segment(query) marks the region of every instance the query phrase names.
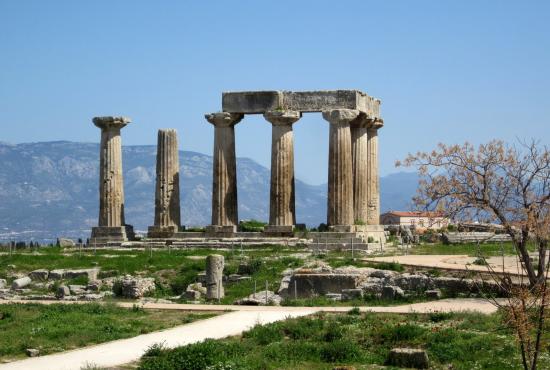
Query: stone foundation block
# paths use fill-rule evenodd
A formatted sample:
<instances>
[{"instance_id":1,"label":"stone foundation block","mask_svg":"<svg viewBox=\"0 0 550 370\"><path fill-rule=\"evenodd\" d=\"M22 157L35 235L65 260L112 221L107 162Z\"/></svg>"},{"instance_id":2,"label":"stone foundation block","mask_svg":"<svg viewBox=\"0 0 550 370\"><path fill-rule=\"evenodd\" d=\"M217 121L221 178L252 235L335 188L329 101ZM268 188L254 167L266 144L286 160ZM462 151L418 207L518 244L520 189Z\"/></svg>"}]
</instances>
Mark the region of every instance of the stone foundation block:
<instances>
[{"instance_id":1,"label":"stone foundation block","mask_svg":"<svg viewBox=\"0 0 550 370\"><path fill-rule=\"evenodd\" d=\"M148 231L148 235L147 233L148 238L170 238L175 237L175 234L179 232L178 227L174 225L175 226L149 226Z\"/></svg>"}]
</instances>

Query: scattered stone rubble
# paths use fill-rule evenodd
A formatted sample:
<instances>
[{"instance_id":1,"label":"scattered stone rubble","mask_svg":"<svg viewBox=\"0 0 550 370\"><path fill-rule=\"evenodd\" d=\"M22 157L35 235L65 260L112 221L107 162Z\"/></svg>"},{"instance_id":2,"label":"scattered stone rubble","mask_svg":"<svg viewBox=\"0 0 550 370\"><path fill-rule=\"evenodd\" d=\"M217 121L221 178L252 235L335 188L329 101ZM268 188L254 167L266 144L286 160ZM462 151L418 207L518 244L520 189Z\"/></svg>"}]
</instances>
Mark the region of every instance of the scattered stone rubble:
<instances>
[{"instance_id":1,"label":"scattered stone rubble","mask_svg":"<svg viewBox=\"0 0 550 370\"><path fill-rule=\"evenodd\" d=\"M17 300L21 299L26 300L52 300L56 299L73 300L97 300L103 298L106 292L100 292L101 282L96 279L100 268L92 269L60 269L49 271L46 269L37 269L25 275L21 273L12 273L10 278L14 278L11 284L11 289L7 289L7 281L3 279L0 280L0 299ZM63 279L73 279L81 276L85 276L89 282L88 286L78 285L60 285L55 292L46 294L32 294L33 289L51 289L55 281L59 281Z\"/></svg>"},{"instance_id":2,"label":"scattered stone rubble","mask_svg":"<svg viewBox=\"0 0 550 370\"><path fill-rule=\"evenodd\" d=\"M450 295L477 293L484 292L501 293L497 284L491 281L485 281L447 277L434 277L421 273L400 273L393 271L370 268L359 268L351 266L332 268L324 262L318 261L294 270L288 269L284 273L278 293L282 298L309 298L323 295L332 299L338 299L338 295L344 300L350 300L360 298L364 295L371 295L387 299L395 299L410 294L424 294L431 298L440 298L443 290Z\"/></svg>"},{"instance_id":3,"label":"scattered stone rubble","mask_svg":"<svg viewBox=\"0 0 550 370\"><path fill-rule=\"evenodd\" d=\"M235 301L234 304L239 305L248 305L259 306L272 305L279 306L282 301L282 297L274 292L269 290L265 291L266 290L249 295L249 296Z\"/></svg>"},{"instance_id":4,"label":"scattered stone rubble","mask_svg":"<svg viewBox=\"0 0 550 370\"><path fill-rule=\"evenodd\" d=\"M206 287L204 287L202 283L198 282L198 283L191 284L187 286L186 291L182 294L181 298L185 299L189 301L196 301L200 300L201 296L205 296L207 291Z\"/></svg>"},{"instance_id":5,"label":"scattered stone rubble","mask_svg":"<svg viewBox=\"0 0 550 370\"><path fill-rule=\"evenodd\" d=\"M141 298L150 293L154 292L156 288L155 283L153 278L132 277L131 275L126 275L120 280L121 288L121 295L126 298L136 299Z\"/></svg>"}]
</instances>

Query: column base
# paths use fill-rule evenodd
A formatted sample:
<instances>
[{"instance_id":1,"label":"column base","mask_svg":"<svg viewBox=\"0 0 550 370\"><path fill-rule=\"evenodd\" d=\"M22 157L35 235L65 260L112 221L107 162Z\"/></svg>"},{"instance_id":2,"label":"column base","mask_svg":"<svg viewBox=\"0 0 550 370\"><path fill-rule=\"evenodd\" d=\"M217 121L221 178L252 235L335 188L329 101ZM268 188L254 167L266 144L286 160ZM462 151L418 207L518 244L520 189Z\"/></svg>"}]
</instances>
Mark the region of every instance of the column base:
<instances>
[{"instance_id":1,"label":"column base","mask_svg":"<svg viewBox=\"0 0 550 370\"><path fill-rule=\"evenodd\" d=\"M151 226L148 228L148 232L147 236L150 238L169 238L174 237L177 232L179 232L179 227L174 225L170 226Z\"/></svg>"},{"instance_id":2,"label":"column base","mask_svg":"<svg viewBox=\"0 0 550 370\"><path fill-rule=\"evenodd\" d=\"M132 225L124 225L126 226L114 227L106 227L102 226L98 227L93 227L92 230L90 242L91 245L98 244L104 244L108 242L122 242L136 239Z\"/></svg>"},{"instance_id":3,"label":"column base","mask_svg":"<svg viewBox=\"0 0 550 370\"><path fill-rule=\"evenodd\" d=\"M263 234L267 236L285 237L286 236L291 237L289 236L294 236L294 226L292 225L266 225L264 228Z\"/></svg>"},{"instance_id":4,"label":"column base","mask_svg":"<svg viewBox=\"0 0 550 370\"><path fill-rule=\"evenodd\" d=\"M237 226L235 225L210 225L205 227L205 231L207 236L220 237L232 237L237 231Z\"/></svg>"},{"instance_id":5,"label":"column base","mask_svg":"<svg viewBox=\"0 0 550 370\"><path fill-rule=\"evenodd\" d=\"M386 242L386 237L383 225L355 225L355 229L356 233L361 234L365 240L372 238L373 242L385 244Z\"/></svg>"},{"instance_id":6,"label":"column base","mask_svg":"<svg viewBox=\"0 0 550 370\"><path fill-rule=\"evenodd\" d=\"M328 225L328 230L332 232L354 232L355 230L355 225L330 225L329 227Z\"/></svg>"}]
</instances>

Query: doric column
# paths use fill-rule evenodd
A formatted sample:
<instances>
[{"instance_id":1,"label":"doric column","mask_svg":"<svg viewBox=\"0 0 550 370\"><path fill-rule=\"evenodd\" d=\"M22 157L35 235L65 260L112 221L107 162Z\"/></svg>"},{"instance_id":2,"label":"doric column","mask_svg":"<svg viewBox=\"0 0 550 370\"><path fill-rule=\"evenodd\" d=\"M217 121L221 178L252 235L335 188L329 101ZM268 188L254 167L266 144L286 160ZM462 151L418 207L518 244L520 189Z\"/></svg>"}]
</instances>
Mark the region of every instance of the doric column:
<instances>
[{"instance_id":1,"label":"doric column","mask_svg":"<svg viewBox=\"0 0 550 370\"><path fill-rule=\"evenodd\" d=\"M301 118L301 113L297 111L271 111L264 114L265 119L272 124L271 172L270 199L270 210L269 225L265 228L265 232L281 234L283 233L292 234L296 220L295 211L295 192L294 169L294 156L293 133L292 125Z\"/></svg>"},{"instance_id":2,"label":"doric column","mask_svg":"<svg viewBox=\"0 0 550 370\"><path fill-rule=\"evenodd\" d=\"M338 109L323 112L323 118L330 122L329 145L328 193L327 223L334 231L352 231L354 222L353 217L353 193L352 164L351 143L350 122L357 118L359 114L359 110L343 109Z\"/></svg>"},{"instance_id":3,"label":"doric column","mask_svg":"<svg viewBox=\"0 0 550 370\"><path fill-rule=\"evenodd\" d=\"M368 161L367 159L368 167L367 175L368 179L368 192L367 196L368 204L368 214L367 225L380 225L380 198L379 181L378 158L378 129L383 126L383 119L374 119L369 125L367 130L368 140Z\"/></svg>"},{"instance_id":4,"label":"doric column","mask_svg":"<svg viewBox=\"0 0 550 370\"><path fill-rule=\"evenodd\" d=\"M358 224L362 223L366 224L368 219L368 201L367 197L368 191L368 178L367 174L368 170L368 132L367 124L372 121L365 114L361 114L359 117L350 123L352 147L353 188L354 210L354 221Z\"/></svg>"},{"instance_id":5,"label":"doric column","mask_svg":"<svg viewBox=\"0 0 550 370\"><path fill-rule=\"evenodd\" d=\"M98 227L92 229L92 240L101 241L112 241L125 240L134 236L130 226L125 225L124 210L124 196L122 162L122 149L120 133L121 129L131 122L129 118L123 117L95 117L92 122L101 129L100 158L100 165L99 170L100 178L99 195L100 201Z\"/></svg>"},{"instance_id":6,"label":"doric column","mask_svg":"<svg viewBox=\"0 0 550 370\"><path fill-rule=\"evenodd\" d=\"M163 129L158 131L157 153L156 174L155 207L155 213L154 226L149 227L148 237L172 237L174 233L178 232L181 225L180 216L180 197L179 174L179 153L177 133L175 129Z\"/></svg>"},{"instance_id":7,"label":"doric column","mask_svg":"<svg viewBox=\"0 0 550 370\"><path fill-rule=\"evenodd\" d=\"M215 131L213 169L212 208L212 224L209 228L209 232L235 232L238 222L237 193L235 142L234 126L243 119L243 114L222 112L204 115L207 121L215 126Z\"/></svg>"}]
</instances>

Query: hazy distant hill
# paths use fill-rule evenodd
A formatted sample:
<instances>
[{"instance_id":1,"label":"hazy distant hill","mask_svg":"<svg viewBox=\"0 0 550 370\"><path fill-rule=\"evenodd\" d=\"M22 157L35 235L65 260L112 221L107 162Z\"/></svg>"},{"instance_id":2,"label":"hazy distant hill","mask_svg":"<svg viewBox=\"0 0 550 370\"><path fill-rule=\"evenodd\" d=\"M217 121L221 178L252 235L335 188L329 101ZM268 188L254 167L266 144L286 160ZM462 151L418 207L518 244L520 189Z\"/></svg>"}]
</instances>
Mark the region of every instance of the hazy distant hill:
<instances>
[{"instance_id":1,"label":"hazy distant hill","mask_svg":"<svg viewBox=\"0 0 550 370\"><path fill-rule=\"evenodd\" d=\"M0 142L0 241L12 237L21 240L54 238L58 236L87 237L91 227L97 223L98 203L98 144L67 142L44 142L15 145ZM156 146L125 146L123 150L123 159L126 200L126 220L138 230L145 230L153 221ZM185 225L204 225L210 222L212 172L212 156L182 150L180 154L181 175L182 221ZM239 217L243 219L253 218L267 221L269 212L269 186L270 170L247 158L238 158L238 183ZM326 185L314 186L296 180L297 220L312 225L317 225L326 219ZM398 173L381 178L381 201L383 210L407 208L417 184L417 175L410 173Z\"/></svg>"}]
</instances>

